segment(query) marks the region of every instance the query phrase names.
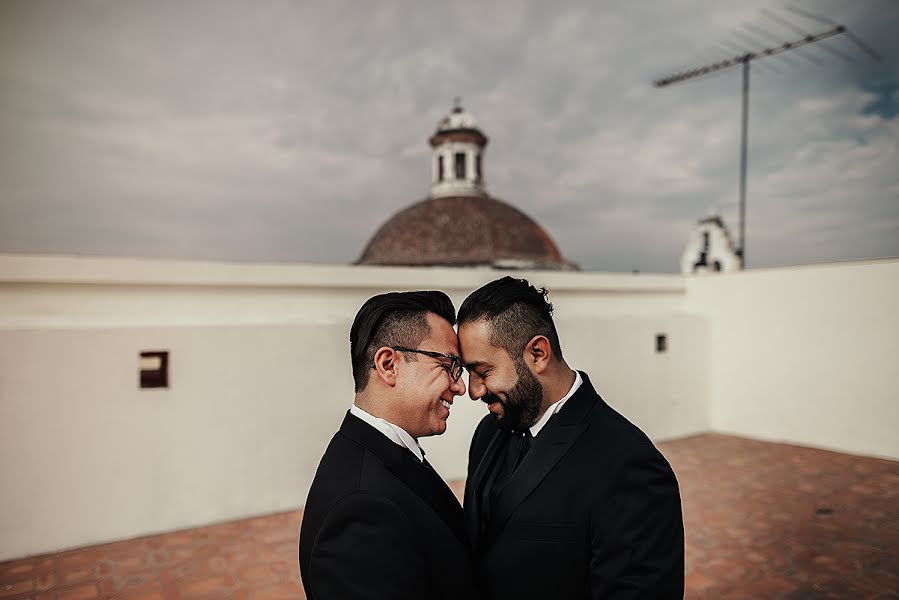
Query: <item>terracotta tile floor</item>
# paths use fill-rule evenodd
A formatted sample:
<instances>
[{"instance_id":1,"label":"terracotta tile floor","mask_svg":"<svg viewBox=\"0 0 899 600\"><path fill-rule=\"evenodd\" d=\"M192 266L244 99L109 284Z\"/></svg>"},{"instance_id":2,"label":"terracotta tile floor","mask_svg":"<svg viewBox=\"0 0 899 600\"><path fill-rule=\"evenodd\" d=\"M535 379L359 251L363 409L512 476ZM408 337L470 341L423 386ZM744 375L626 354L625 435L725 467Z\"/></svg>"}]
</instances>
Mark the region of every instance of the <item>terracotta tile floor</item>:
<instances>
[{"instance_id":1,"label":"terracotta tile floor","mask_svg":"<svg viewBox=\"0 0 899 600\"><path fill-rule=\"evenodd\" d=\"M686 532L687 599L899 599L899 463L710 434L659 444L678 474L682 491ZM8 562L0 564L0 600L85 600L113 598L127 600L186 600L195 599L266 600L304 598L298 575L296 540L302 512L292 512ZM461 491L462 482L454 482L454 490Z\"/></svg>"}]
</instances>

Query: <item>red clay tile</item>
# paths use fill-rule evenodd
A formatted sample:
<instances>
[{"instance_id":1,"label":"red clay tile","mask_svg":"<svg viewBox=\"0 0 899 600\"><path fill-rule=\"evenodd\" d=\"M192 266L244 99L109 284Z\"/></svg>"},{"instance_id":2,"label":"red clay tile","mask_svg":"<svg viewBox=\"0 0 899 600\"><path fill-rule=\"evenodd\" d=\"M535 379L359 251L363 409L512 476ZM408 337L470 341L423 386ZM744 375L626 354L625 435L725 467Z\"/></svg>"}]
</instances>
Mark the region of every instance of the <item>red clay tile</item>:
<instances>
[{"instance_id":1,"label":"red clay tile","mask_svg":"<svg viewBox=\"0 0 899 600\"><path fill-rule=\"evenodd\" d=\"M132 594L125 594L115 597L116 600L165 600L161 588L160 589L150 590L139 592Z\"/></svg>"},{"instance_id":2,"label":"red clay tile","mask_svg":"<svg viewBox=\"0 0 899 600\"><path fill-rule=\"evenodd\" d=\"M121 577L147 570L149 566L146 555L135 555L113 561L113 572L119 577Z\"/></svg>"},{"instance_id":3,"label":"red clay tile","mask_svg":"<svg viewBox=\"0 0 899 600\"><path fill-rule=\"evenodd\" d=\"M123 579L119 579L118 591L121 593L134 593L153 590L159 587L159 582L151 571L138 574L131 575Z\"/></svg>"},{"instance_id":4,"label":"red clay tile","mask_svg":"<svg viewBox=\"0 0 899 600\"><path fill-rule=\"evenodd\" d=\"M34 591L33 579L26 579L24 580L13 583L0 584L0 598L4 599L18 597L28 593Z\"/></svg>"},{"instance_id":5,"label":"red clay tile","mask_svg":"<svg viewBox=\"0 0 899 600\"><path fill-rule=\"evenodd\" d=\"M259 564L238 571L238 576L242 582L250 588L257 588L283 581L280 573L274 569L272 564Z\"/></svg>"},{"instance_id":6,"label":"red clay tile","mask_svg":"<svg viewBox=\"0 0 899 600\"><path fill-rule=\"evenodd\" d=\"M45 591L53 589L56 587L56 576L52 571L38 575L35 579L35 591Z\"/></svg>"},{"instance_id":7,"label":"red clay tile","mask_svg":"<svg viewBox=\"0 0 899 600\"><path fill-rule=\"evenodd\" d=\"M180 590L177 584L173 582L167 583L163 582L161 585L164 600L182 600Z\"/></svg>"},{"instance_id":8,"label":"red clay tile","mask_svg":"<svg viewBox=\"0 0 899 600\"><path fill-rule=\"evenodd\" d=\"M78 583L93 581L95 577L95 572L93 566L84 566L86 567L72 568L58 567L58 585L63 586L71 586Z\"/></svg>"},{"instance_id":9,"label":"red clay tile","mask_svg":"<svg viewBox=\"0 0 899 600\"><path fill-rule=\"evenodd\" d=\"M20 581L26 579L34 575L34 565L35 561L31 560L19 560L0 564L0 590L6 584Z\"/></svg>"},{"instance_id":10,"label":"red clay tile","mask_svg":"<svg viewBox=\"0 0 899 600\"><path fill-rule=\"evenodd\" d=\"M83 585L71 588L64 589L57 592L57 596L58 600L94 600L99 597L96 584L90 583L92 584Z\"/></svg>"},{"instance_id":11,"label":"red clay tile","mask_svg":"<svg viewBox=\"0 0 899 600\"><path fill-rule=\"evenodd\" d=\"M305 595L300 585L294 581L290 583L283 583L271 586L261 588L253 592L252 596L252 600L296 600L305 598Z\"/></svg>"},{"instance_id":12,"label":"red clay tile","mask_svg":"<svg viewBox=\"0 0 899 600\"><path fill-rule=\"evenodd\" d=\"M223 597L226 593L226 590L234 585L229 583L222 577L210 577L208 578L186 582L179 586L182 597L186 599L197 598L203 598L211 596Z\"/></svg>"},{"instance_id":13,"label":"red clay tile","mask_svg":"<svg viewBox=\"0 0 899 600\"><path fill-rule=\"evenodd\" d=\"M103 598L107 598L112 597L118 594L120 588L116 580L112 579L103 579L97 582L100 595Z\"/></svg>"},{"instance_id":14,"label":"red clay tile","mask_svg":"<svg viewBox=\"0 0 899 600\"><path fill-rule=\"evenodd\" d=\"M65 552L56 556L57 569L69 570L85 568L90 568L105 556L109 548L115 544L104 546L94 547L78 550Z\"/></svg>"},{"instance_id":15,"label":"red clay tile","mask_svg":"<svg viewBox=\"0 0 899 600\"><path fill-rule=\"evenodd\" d=\"M701 591L714 585L716 582L715 580L705 576L701 573L697 571L687 575L685 579L687 588L694 591Z\"/></svg>"}]
</instances>

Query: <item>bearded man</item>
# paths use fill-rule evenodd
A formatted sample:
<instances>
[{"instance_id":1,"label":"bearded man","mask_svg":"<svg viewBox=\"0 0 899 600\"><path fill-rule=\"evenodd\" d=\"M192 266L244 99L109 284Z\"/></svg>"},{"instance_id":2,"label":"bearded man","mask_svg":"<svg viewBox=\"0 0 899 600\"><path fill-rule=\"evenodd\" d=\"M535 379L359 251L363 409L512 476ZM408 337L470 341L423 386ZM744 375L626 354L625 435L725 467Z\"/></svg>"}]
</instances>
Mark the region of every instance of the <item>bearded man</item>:
<instances>
[{"instance_id":1,"label":"bearded man","mask_svg":"<svg viewBox=\"0 0 899 600\"><path fill-rule=\"evenodd\" d=\"M533 288L526 280L505 277L479 288L467 298L458 312L460 351L469 375L469 397L485 402L489 411L475 431L470 448L464 507L476 568L475 579L484 599L572 598L665 600L684 597L684 539L679 487L671 467L645 434L601 399L586 374L572 370L564 360L546 290Z\"/></svg>"}]
</instances>

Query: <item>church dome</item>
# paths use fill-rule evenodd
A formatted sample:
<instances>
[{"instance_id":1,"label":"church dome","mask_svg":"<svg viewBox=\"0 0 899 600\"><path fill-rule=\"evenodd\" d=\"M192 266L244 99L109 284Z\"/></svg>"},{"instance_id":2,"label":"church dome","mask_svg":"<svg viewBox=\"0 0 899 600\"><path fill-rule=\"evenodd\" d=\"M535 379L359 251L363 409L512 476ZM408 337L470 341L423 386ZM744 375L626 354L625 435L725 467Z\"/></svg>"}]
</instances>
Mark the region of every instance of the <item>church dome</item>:
<instances>
[{"instance_id":1,"label":"church dome","mask_svg":"<svg viewBox=\"0 0 899 600\"><path fill-rule=\"evenodd\" d=\"M563 258L557 246L539 224L518 209L489 195L486 190L483 161L488 139L457 99L451 112L440 121L429 141L432 151L432 177L429 197L396 213L374 234L356 264L395 266L482 266L513 269L547 269L566 270L578 268Z\"/></svg>"},{"instance_id":2,"label":"church dome","mask_svg":"<svg viewBox=\"0 0 899 600\"><path fill-rule=\"evenodd\" d=\"M357 263L366 265L413 266L486 266L500 268L569 270L577 268L564 259L555 243L540 225L515 207L487 195L428 198L398 212L375 233Z\"/></svg>"}]
</instances>

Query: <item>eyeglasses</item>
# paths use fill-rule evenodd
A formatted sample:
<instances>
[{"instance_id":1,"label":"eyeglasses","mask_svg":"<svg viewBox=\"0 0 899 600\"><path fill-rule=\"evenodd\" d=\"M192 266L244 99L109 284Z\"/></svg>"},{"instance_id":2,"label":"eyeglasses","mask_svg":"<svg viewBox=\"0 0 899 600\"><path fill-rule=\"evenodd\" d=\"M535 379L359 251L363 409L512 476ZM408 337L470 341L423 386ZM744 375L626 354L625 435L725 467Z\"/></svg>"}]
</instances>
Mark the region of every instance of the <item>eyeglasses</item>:
<instances>
[{"instance_id":1,"label":"eyeglasses","mask_svg":"<svg viewBox=\"0 0 899 600\"><path fill-rule=\"evenodd\" d=\"M449 365L440 363L448 372L453 382L457 382L463 373L463 365L460 357L429 351L417 349L413 349L402 347L393 347L394 350L404 352L416 353L435 358L442 359L446 359L450 361Z\"/></svg>"}]
</instances>

